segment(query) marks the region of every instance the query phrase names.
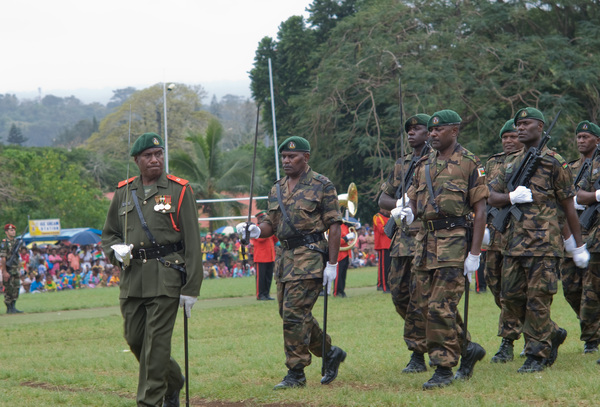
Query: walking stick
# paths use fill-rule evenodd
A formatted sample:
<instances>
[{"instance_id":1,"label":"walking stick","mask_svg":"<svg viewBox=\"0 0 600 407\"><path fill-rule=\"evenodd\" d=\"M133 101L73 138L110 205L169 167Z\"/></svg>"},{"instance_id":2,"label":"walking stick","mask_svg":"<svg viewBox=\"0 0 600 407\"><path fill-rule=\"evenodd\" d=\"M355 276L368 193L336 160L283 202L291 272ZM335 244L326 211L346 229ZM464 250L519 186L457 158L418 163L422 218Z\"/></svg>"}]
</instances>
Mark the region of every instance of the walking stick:
<instances>
[{"instance_id":1,"label":"walking stick","mask_svg":"<svg viewBox=\"0 0 600 407\"><path fill-rule=\"evenodd\" d=\"M325 376L326 368L327 365L326 350L327 323L328 299L327 285L323 287L324 294L324 307L323 326L322 333L323 331L322 344L322 376Z\"/></svg>"},{"instance_id":2,"label":"walking stick","mask_svg":"<svg viewBox=\"0 0 600 407\"><path fill-rule=\"evenodd\" d=\"M185 381L186 403L186 407L189 407L189 374L188 339L188 319L187 314L184 306L184 343L185 375Z\"/></svg>"},{"instance_id":3,"label":"walking stick","mask_svg":"<svg viewBox=\"0 0 600 407\"><path fill-rule=\"evenodd\" d=\"M465 298L464 309L464 333L463 331L465 345L462 350L462 356L464 357L466 356L468 345L467 347L468 324L469 295L470 285L469 281L468 276L464 276L465 278L465 293L464 300Z\"/></svg>"}]
</instances>

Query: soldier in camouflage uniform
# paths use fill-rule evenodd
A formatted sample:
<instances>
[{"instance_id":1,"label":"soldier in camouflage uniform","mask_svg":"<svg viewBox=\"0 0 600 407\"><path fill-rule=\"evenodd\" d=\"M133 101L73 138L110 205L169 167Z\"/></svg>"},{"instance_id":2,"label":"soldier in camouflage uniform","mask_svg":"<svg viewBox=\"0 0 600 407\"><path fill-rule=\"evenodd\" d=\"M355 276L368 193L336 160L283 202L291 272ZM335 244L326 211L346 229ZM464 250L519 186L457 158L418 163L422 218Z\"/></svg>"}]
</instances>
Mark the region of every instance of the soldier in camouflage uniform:
<instances>
[{"instance_id":1,"label":"soldier in camouflage uniform","mask_svg":"<svg viewBox=\"0 0 600 407\"><path fill-rule=\"evenodd\" d=\"M545 147L542 151L541 163L533 175L529 187L519 186L513 191L508 190L506 184L525 156L525 150L521 150L508 156L497 178L491 181L489 204L496 207L519 204L519 209L524 213L520 222L511 216L505 245L502 276L502 311L505 315L501 336L505 336L502 331L514 332L515 327L509 326L509 321L520 320L526 342L526 362L517 370L521 373L538 372L553 364L557 358L558 348L566 339L567 331L559 327L550 319L550 308L558 283L558 261L563 255L564 247L558 218L566 219L566 223L572 232L576 247L572 250L575 263L581 267L587 265L589 254L582 239L577 215L574 208L573 197L575 193L572 176L566 163L561 156ZM537 109L527 107L518 111L514 118L519 140L523 143L526 149L537 146L540 142L545 122L543 114Z\"/></svg>"},{"instance_id":2,"label":"soldier in camouflage uniform","mask_svg":"<svg viewBox=\"0 0 600 407\"><path fill-rule=\"evenodd\" d=\"M570 253L565 249L565 255L561 262L559 269L565 298L576 314L579 320L582 333L590 331L589 324L595 324L595 321L590 321L581 317L580 313L581 307L583 285L582 284L583 277L587 272L587 268L583 269L576 266ZM579 123L576 129L577 148L580 154L579 159L569 163L569 167L575 180L574 183L577 190L577 185L585 176L584 171L587 167L583 165L586 160L591 161L599 141L600 134L597 130L598 126L587 121ZM598 341L586 341L584 342L584 353L593 353L598 351ZM578 204L575 197L575 207L579 215L585 207ZM582 228L582 237L585 242L588 238L588 231Z\"/></svg>"},{"instance_id":3,"label":"soldier in camouflage uniform","mask_svg":"<svg viewBox=\"0 0 600 407\"><path fill-rule=\"evenodd\" d=\"M322 358L322 345L325 340L326 371L320 383L329 384L337 377L339 365L346 357L346 352L332 344L329 335L323 338L323 333L312 313L312 309L324 285L328 286L329 291L337 273L337 263L341 234L342 217L335 187L328 178L313 171L308 164L310 156L310 145L306 139L294 135L281 143L279 148L286 177L277 181L269 193L268 204L268 216L259 225L240 223L236 227L239 234L245 238L264 238L275 234L281 243L275 267L275 279L277 283L277 297L280 315L283 321L284 348L288 373L280 383L275 386L274 390L306 386L304 370L311 362L311 353ZM282 208L278 199L277 187L280 187ZM328 241L323 234L329 230ZM287 214L287 219L283 214L284 210Z\"/></svg>"},{"instance_id":4,"label":"soldier in camouflage uniform","mask_svg":"<svg viewBox=\"0 0 600 407\"><path fill-rule=\"evenodd\" d=\"M199 293L203 277L201 242L197 218L197 209L192 189L187 181L164 172L164 142L156 133L145 133L136 140L130 151L140 171L140 176L120 182L110 205L102 235L103 248L110 262L123 268L120 285L120 306L124 321L124 336L132 352L139 362L137 401L138 406L179 406L179 393L185 382L179 365L171 356L171 340L179 306L184 308L188 318ZM146 224L144 227L138 212L138 205Z\"/></svg>"},{"instance_id":5,"label":"soldier in camouflage uniform","mask_svg":"<svg viewBox=\"0 0 600 407\"><path fill-rule=\"evenodd\" d=\"M4 228L6 236L0 244L0 269L2 272L2 278L5 290L4 293L4 300L7 310L7 314L23 313L19 310L18 310L15 305L19 295L20 284L19 265L20 258L18 254L16 255L17 261L12 267L8 266L7 263L10 257L16 242L16 226L11 224L6 224Z\"/></svg>"},{"instance_id":6,"label":"soldier in camouflage uniform","mask_svg":"<svg viewBox=\"0 0 600 407\"><path fill-rule=\"evenodd\" d=\"M587 237L587 246L591 256L589 267L582 277L582 293L580 309L581 329L581 340L585 342L584 353L593 353L600 342L600 232L599 228L600 222L600 217L596 216L593 227L586 231ZM600 156L596 156L591 166L591 170L584 175L579 185L580 189L577 194L577 203L587 205L596 205L600 200L600 190L595 190L594 185L600 176ZM600 127L588 121L584 121L578 124L576 132L585 131L600 137Z\"/></svg>"},{"instance_id":7,"label":"soldier in camouflage uniform","mask_svg":"<svg viewBox=\"0 0 600 407\"><path fill-rule=\"evenodd\" d=\"M443 110L433 114L428 122L428 127L431 145L435 150L421 160L413 178L413 183L408 191L409 207L393 209L392 214L398 220L404 218L409 225L417 216L423 223L415 238L415 247L413 269L416 287L414 291L419 312L426 317L425 343L431 364L437 368L430 380L423 384L424 390L449 385L453 380L452 368L457 365L462 353L461 364L453 379L466 380L472 376L475 363L485 357L485 350L478 344L470 341L469 333L459 326L458 315L458 305L465 288L465 278L470 279L479 267L479 260L485 225L485 207L488 190L485 184L485 172L477 157L462 147L457 141L461 119L457 113L451 110ZM472 213L476 214L472 224L470 219Z\"/></svg>"},{"instance_id":8,"label":"soldier in camouflage uniform","mask_svg":"<svg viewBox=\"0 0 600 407\"><path fill-rule=\"evenodd\" d=\"M499 232L492 226L493 214L498 210L488 206L488 227L485 235L490 237L487 243L485 277L486 283L493 295L496 304L502 311L501 300L501 289L503 256L501 251L505 243L505 236ZM523 148L523 144L518 141L516 129L514 126L514 120L510 119L505 124L500 131L500 136L502 140L503 152L491 156L486 163L485 171L487 180L495 179L503 166L507 155ZM504 323L505 316L501 311L499 321L499 328L498 335L502 337L502 342L498 351L491 359L491 363L504 363L513 360L514 356L513 347L513 342L521 336L521 326L519 320L515 320ZM511 327L511 330L507 329L502 327Z\"/></svg>"},{"instance_id":9,"label":"soldier in camouflage uniform","mask_svg":"<svg viewBox=\"0 0 600 407\"><path fill-rule=\"evenodd\" d=\"M408 225L404 222L395 231L390 247L391 264L389 274L389 278L391 297L397 313L404 319L404 339L409 349L412 353L409 363L401 372L406 373L417 373L427 371L423 352L418 349L426 349L425 340L425 319L419 312L411 292L414 291L415 286L411 271L412 263L414 256L414 238L421 227L419 221ZM404 183L403 177L409 169L412 160L420 157L428 139L427 123L430 117L426 114L417 114L407 119L404 125L408 138L408 143L413 150L413 152L397 160L394 169L387 182L383 183L381 187L382 192L379 199L379 206L384 209L390 210L403 205L402 199L396 199L397 188Z\"/></svg>"}]
</instances>

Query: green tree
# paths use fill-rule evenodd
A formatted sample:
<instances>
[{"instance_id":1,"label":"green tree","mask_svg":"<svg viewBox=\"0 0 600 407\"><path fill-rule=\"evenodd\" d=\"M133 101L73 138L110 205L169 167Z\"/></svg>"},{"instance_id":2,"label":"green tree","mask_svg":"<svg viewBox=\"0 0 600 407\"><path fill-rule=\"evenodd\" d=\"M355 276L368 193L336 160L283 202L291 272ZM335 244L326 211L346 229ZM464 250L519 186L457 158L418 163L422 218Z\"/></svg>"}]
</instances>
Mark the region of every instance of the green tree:
<instances>
[{"instance_id":1,"label":"green tree","mask_svg":"<svg viewBox=\"0 0 600 407\"><path fill-rule=\"evenodd\" d=\"M223 128L217 119L211 119L205 133L191 133L187 138L192 148L186 150L178 150L173 152L170 159L170 164L177 175L189 180L197 199L214 199L231 198L230 194L240 193L249 191L252 164L250 155L233 152L225 154L218 147L223 135ZM236 202L203 203L204 210L212 217L233 216L240 216L243 206ZM210 230L213 230L227 223L224 221L210 221ZM260 181L255 180L256 185L260 185Z\"/></svg>"},{"instance_id":2,"label":"green tree","mask_svg":"<svg viewBox=\"0 0 600 407\"><path fill-rule=\"evenodd\" d=\"M10 128L8 137L7 139L8 143L13 144L21 145L25 143L28 139L24 137L22 132L20 128L13 123Z\"/></svg>"},{"instance_id":3,"label":"green tree","mask_svg":"<svg viewBox=\"0 0 600 407\"><path fill-rule=\"evenodd\" d=\"M133 93L128 100L128 103L124 103L100 122L98 130L85 143L86 148L112 158L124 160L128 159L129 153L129 125L130 105L132 114L131 125L131 144L142 134L148 132L155 132L164 138L164 111L163 88L162 84L157 84L150 87ZM175 88L167 94L167 108L168 142L169 152L177 148L186 150L189 146L184 138L189 132L201 132L205 130L210 117L209 113L201 110L201 100L206 94L201 86L190 86L183 84L176 84Z\"/></svg>"}]
</instances>

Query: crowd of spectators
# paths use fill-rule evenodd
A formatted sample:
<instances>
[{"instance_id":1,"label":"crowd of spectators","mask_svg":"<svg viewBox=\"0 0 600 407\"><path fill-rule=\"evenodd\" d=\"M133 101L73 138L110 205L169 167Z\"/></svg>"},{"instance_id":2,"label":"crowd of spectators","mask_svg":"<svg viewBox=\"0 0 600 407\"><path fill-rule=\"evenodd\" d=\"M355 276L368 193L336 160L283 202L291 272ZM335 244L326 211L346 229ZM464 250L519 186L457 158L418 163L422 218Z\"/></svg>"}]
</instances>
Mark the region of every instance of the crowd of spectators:
<instances>
[{"instance_id":1,"label":"crowd of spectators","mask_svg":"<svg viewBox=\"0 0 600 407\"><path fill-rule=\"evenodd\" d=\"M242 245L237 234L226 235L214 234L209 233L201 238L201 248L203 255L204 277L209 279L220 278L232 278L254 276L256 273L253 261L253 245L246 245L242 251ZM246 267L244 267L244 258L246 261Z\"/></svg>"},{"instance_id":2,"label":"crowd of spectators","mask_svg":"<svg viewBox=\"0 0 600 407\"><path fill-rule=\"evenodd\" d=\"M106 258L100 244L79 246L80 245L70 245L64 242L59 242L55 245L39 245L32 243L30 248L22 246L20 250L20 266L21 284L20 293L36 293L75 289L103 287L118 286L120 281L120 269L106 262Z\"/></svg>"}]
</instances>

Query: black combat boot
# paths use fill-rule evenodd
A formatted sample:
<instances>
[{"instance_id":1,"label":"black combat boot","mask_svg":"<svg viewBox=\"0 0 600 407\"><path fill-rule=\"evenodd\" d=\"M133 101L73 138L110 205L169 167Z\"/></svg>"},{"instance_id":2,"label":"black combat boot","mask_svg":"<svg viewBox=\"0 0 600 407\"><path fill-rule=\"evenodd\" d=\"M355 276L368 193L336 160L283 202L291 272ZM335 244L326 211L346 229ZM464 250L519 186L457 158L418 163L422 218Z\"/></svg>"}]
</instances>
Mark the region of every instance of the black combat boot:
<instances>
[{"instance_id":1,"label":"black combat boot","mask_svg":"<svg viewBox=\"0 0 600 407\"><path fill-rule=\"evenodd\" d=\"M7 310L6 314L10 314L15 313L12 311L12 307L11 305L13 304L5 303Z\"/></svg>"},{"instance_id":2,"label":"black combat boot","mask_svg":"<svg viewBox=\"0 0 600 407\"><path fill-rule=\"evenodd\" d=\"M505 363L514 359L514 355L513 348L514 350L513 339L503 338L500 346L498 351L491 359L491 363Z\"/></svg>"},{"instance_id":3,"label":"black combat boot","mask_svg":"<svg viewBox=\"0 0 600 407\"><path fill-rule=\"evenodd\" d=\"M406 367L402 371L402 373L419 373L427 371L426 365L424 359L424 354L417 352L413 352L410 360Z\"/></svg>"},{"instance_id":4,"label":"black combat boot","mask_svg":"<svg viewBox=\"0 0 600 407\"><path fill-rule=\"evenodd\" d=\"M547 366L552 366L557 359L558 351L559 346L564 342L567 336L567 331L562 328L558 328L553 337L551 341L551 350L550 355L547 360Z\"/></svg>"},{"instance_id":5,"label":"black combat boot","mask_svg":"<svg viewBox=\"0 0 600 407\"><path fill-rule=\"evenodd\" d=\"M594 353L599 351L598 345L598 341L586 341L584 345L584 354Z\"/></svg>"},{"instance_id":6,"label":"black combat boot","mask_svg":"<svg viewBox=\"0 0 600 407\"><path fill-rule=\"evenodd\" d=\"M183 381L181 387L172 393L170 394L165 395L164 400L163 407L179 407L180 405L180 392L183 387L185 383L185 378L186 377L182 376Z\"/></svg>"},{"instance_id":7,"label":"black combat boot","mask_svg":"<svg viewBox=\"0 0 600 407\"><path fill-rule=\"evenodd\" d=\"M306 387L306 379L303 369L295 370L289 369L288 373L280 383L274 386L273 390L277 390L293 388Z\"/></svg>"},{"instance_id":8,"label":"black combat boot","mask_svg":"<svg viewBox=\"0 0 600 407\"><path fill-rule=\"evenodd\" d=\"M486 352L482 346L477 343L473 342L468 342L467 348L466 355L461 357L461 364L454 377L455 380L468 380L473 374L474 365L483 358L486 354Z\"/></svg>"},{"instance_id":9,"label":"black combat boot","mask_svg":"<svg viewBox=\"0 0 600 407\"><path fill-rule=\"evenodd\" d=\"M11 305L12 305L12 310L13 312L11 313L22 313L24 312L17 309L16 308L16 301L17 300L13 301Z\"/></svg>"},{"instance_id":10,"label":"black combat boot","mask_svg":"<svg viewBox=\"0 0 600 407\"><path fill-rule=\"evenodd\" d=\"M326 356L326 364L325 373L321 380L321 384L328 384L332 382L337 377L340 364L346 359L347 353L340 348L333 345L330 350Z\"/></svg>"},{"instance_id":11,"label":"black combat boot","mask_svg":"<svg viewBox=\"0 0 600 407\"><path fill-rule=\"evenodd\" d=\"M532 373L539 372L543 371L548 361L544 358L536 356L527 355L527 358L525 362L517 371L520 373Z\"/></svg>"},{"instance_id":12,"label":"black combat boot","mask_svg":"<svg viewBox=\"0 0 600 407\"><path fill-rule=\"evenodd\" d=\"M438 366L435 371L431 379L430 379L425 383L423 385L423 390L427 390L450 385L452 383L453 379L452 369L449 367L444 367Z\"/></svg>"}]
</instances>

